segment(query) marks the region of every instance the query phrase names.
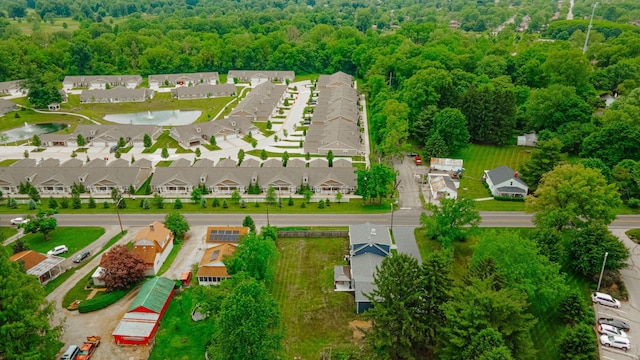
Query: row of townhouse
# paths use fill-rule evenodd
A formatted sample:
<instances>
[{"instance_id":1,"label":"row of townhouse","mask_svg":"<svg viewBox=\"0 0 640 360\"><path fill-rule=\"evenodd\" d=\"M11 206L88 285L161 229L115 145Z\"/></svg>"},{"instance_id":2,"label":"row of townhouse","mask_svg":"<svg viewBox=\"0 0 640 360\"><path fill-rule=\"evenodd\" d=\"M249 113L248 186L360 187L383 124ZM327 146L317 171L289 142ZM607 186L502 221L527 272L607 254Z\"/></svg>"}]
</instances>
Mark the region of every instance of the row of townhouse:
<instances>
[{"instance_id":1,"label":"row of townhouse","mask_svg":"<svg viewBox=\"0 0 640 360\"><path fill-rule=\"evenodd\" d=\"M228 195L235 191L246 193L250 186L259 186L264 193L272 186L280 194L294 194L303 186L321 194L334 194L339 191L345 194L356 192L356 170L345 162L342 167L328 168L318 161L312 162L316 166L304 167L278 167L274 166L260 167L260 163L252 162L256 167L243 166L237 167L234 160L221 160L215 168L212 160L202 159L192 166L188 160L177 161L169 167L154 168L150 160L141 159L131 164L122 158L108 162L103 159L94 159L85 163L79 159L71 159L64 162L51 158L38 161L34 159L23 159L7 167L0 168L0 190L7 196L19 195L20 185L28 183L35 187L42 196L69 196L74 185L82 185L88 194L99 197L109 196L114 188L123 193L128 193L131 188L137 189L152 175L151 185L153 191L161 195L174 196L190 195L194 188L204 186L211 194Z\"/></svg>"},{"instance_id":2,"label":"row of townhouse","mask_svg":"<svg viewBox=\"0 0 640 360\"><path fill-rule=\"evenodd\" d=\"M0 98L0 116L1 116L9 112L18 110L18 105L8 100Z\"/></svg>"},{"instance_id":3,"label":"row of townhouse","mask_svg":"<svg viewBox=\"0 0 640 360\"><path fill-rule=\"evenodd\" d=\"M271 117L277 115L278 105L287 97L287 85L265 82L258 85L231 111L230 116L242 116L251 118L254 121L266 121L271 119Z\"/></svg>"},{"instance_id":4,"label":"row of townhouse","mask_svg":"<svg viewBox=\"0 0 640 360\"><path fill-rule=\"evenodd\" d=\"M125 140L126 146L144 147L144 136L149 135L154 142L161 134L163 130L161 126L149 125L129 125L125 124L115 125L91 125L78 125L72 134L44 134L40 136L42 142L42 146L48 147L57 146L65 146L74 147L78 146L77 140L79 135L83 137L87 146L111 147L118 144L120 138Z\"/></svg>"},{"instance_id":5,"label":"row of townhouse","mask_svg":"<svg viewBox=\"0 0 640 360\"><path fill-rule=\"evenodd\" d=\"M219 76L218 72L202 72L200 73L190 73L168 74L163 74L149 75L148 79L149 87L152 89L157 89L168 86L177 87L181 87L185 86L188 87L203 84L214 85L219 84Z\"/></svg>"},{"instance_id":6,"label":"row of townhouse","mask_svg":"<svg viewBox=\"0 0 640 360\"><path fill-rule=\"evenodd\" d=\"M211 84L205 83L192 86L177 87L171 90L172 97L181 100L200 99L204 98L223 97L235 96L236 92L236 86L233 84Z\"/></svg>"},{"instance_id":7,"label":"row of townhouse","mask_svg":"<svg viewBox=\"0 0 640 360\"><path fill-rule=\"evenodd\" d=\"M91 90L96 89L107 89L107 87L112 87L110 88L121 86L131 89L138 87L142 82L142 77L139 75L81 75L79 76L66 76L63 80L63 90L69 90L79 88L87 88Z\"/></svg>"},{"instance_id":8,"label":"row of townhouse","mask_svg":"<svg viewBox=\"0 0 640 360\"><path fill-rule=\"evenodd\" d=\"M294 194L303 187L307 187L312 191L319 194L334 194L338 192L345 194L354 193L357 185L356 173L354 167L285 167L231 167L177 166L161 167L156 168L150 185L154 191L162 195L173 196L189 195L196 187L205 187L209 193L227 195L236 191L242 194L247 193L250 186L258 186L264 193L272 186L279 195L290 195Z\"/></svg>"},{"instance_id":9,"label":"row of townhouse","mask_svg":"<svg viewBox=\"0 0 640 360\"><path fill-rule=\"evenodd\" d=\"M307 135L304 147L305 151L314 154L326 154L330 151L337 155L358 155L362 153L362 138L360 128L359 94L353 86L353 78L347 74L339 72L331 75L321 75L318 80L317 87L319 94L313 116L313 120L307 131Z\"/></svg>"},{"instance_id":10,"label":"row of townhouse","mask_svg":"<svg viewBox=\"0 0 640 360\"><path fill-rule=\"evenodd\" d=\"M83 90L80 96L80 103L86 104L89 103L107 103L130 102L143 102L154 97L154 91L146 88L128 88L120 86L108 89L99 89Z\"/></svg>"},{"instance_id":11,"label":"row of townhouse","mask_svg":"<svg viewBox=\"0 0 640 360\"><path fill-rule=\"evenodd\" d=\"M255 133L260 130L253 124L250 118L242 116L232 115L220 120L177 126L170 129L170 136L180 144L185 147L192 147L210 143L210 138L215 137L217 141L223 141L230 137L238 137L250 132Z\"/></svg>"},{"instance_id":12,"label":"row of townhouse","mask_svg":"<svg viewBox=\"0 0 640 360\"><path fill-rule=\"evenodd\" d=\"M13 80L15 81L0 82L0 95L21 96L26 96L29 90L22 85L25 80Z\"/></svg>"},{"instance_id":13,"label":"row of townhouse","mask_svg":"<svg viewBox=\"0 0 640 360\"><path fill-rule=\"evenodd\" d=\"M66 196L71 194L74 184L84 186L86 192L94 196L109 196L114 188L123 193L129 192L130 187L139 188L152 173L152 164L149 160L141 159L132 164L124 160L120 159L108 163L103 159L95 159L86 163L78 159L71 159L62 163L56 159L48 159L40 161L33 159L23 159L7 167L0 168L0 189L5 195L14 196L19 194L20 184L29 183L36 188L42 196Z\"/></svg>"},{"instance_id":14,"label":"row of townhouse","mask_svg":"<svg viewBox=\"0 0 640 360\"><path fill-rule=\"evenodd\" d=\"M247 82L254 86L266 82L279 82L283 83L288 82L293 82L296 74L292 71L274 71L252 70L229 70L227 77L227 83L232 84L236 82Z\"/></svg>"}]
</instances>

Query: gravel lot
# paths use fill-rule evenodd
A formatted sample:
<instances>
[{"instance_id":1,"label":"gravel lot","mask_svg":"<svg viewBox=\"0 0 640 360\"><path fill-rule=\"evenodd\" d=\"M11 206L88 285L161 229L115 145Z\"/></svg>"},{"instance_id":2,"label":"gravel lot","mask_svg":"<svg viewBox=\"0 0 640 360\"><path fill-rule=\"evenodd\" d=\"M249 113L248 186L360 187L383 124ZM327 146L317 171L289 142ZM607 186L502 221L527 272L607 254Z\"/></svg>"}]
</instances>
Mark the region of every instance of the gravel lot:
<instances>
[{"instance_id":1,"label":"gravel lot","mask_svg":"<svg viewBox=\"0 0 640 360\"><path fill-rule=\"evenodd\" d=\"M77 282L95 268L99 264L100 258L96 257L87 264L47 297L48 301L53 301L55 305L53 324L63 324L64 329L61 339L65 344L58 355L59 357L69 345L80 345L87 336L97 335L102 337L102 342L92 358L96 360L127 359L132 360L147 359L151 350L151 346L116 346L111 334L137 294L140 288L136 289L124 298L107 308L91 313L81 314L76 311L69 311L61 307L63 297ZM204 237L207 227L197 227L186 233L188 237L171 267L163 276L173 279L178 278L182 272L191 270L193 264L198 262L204 250ZM86 249L93 252L99 249L118 233L120 227L107 227L104 235ZM127 235L117 243L126 245L142 227L129 227Z\"/></svg>"}]
</instances>

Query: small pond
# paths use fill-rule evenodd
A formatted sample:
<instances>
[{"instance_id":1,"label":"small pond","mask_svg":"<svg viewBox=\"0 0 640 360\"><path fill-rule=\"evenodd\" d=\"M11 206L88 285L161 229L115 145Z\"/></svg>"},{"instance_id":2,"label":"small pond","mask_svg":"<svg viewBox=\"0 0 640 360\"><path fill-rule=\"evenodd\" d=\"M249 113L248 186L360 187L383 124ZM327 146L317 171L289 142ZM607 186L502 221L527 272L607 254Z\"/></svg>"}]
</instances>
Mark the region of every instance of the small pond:
<instances>
[{"instance_id":1,"label":"small pond","mask_svg":"<svg viewBox=\"0 0 640 360\"><path fill-rule=\"evenodd\" d=\"M202 113L201 111L165 110L167 111L152 111L124 114L108 114L102 119L119 124L146 125L174 126L185 125L195 122Z\"/></svg>"},{"instance_id":2,"label":"small pond","mask_svg":"<svg viewBox=\"0 0 640 360\"><path fill-rule=\"evenodd\" d=\"M3 135L0 138L0 143L7 143L15 141L26 140L31 139L35 135L39 135L56 132L69 126L66 124L55 123L37 124L29 124L25 123L25 125L19 128L16 128L1 132L0 134L8 136L5 139Z\"/></svg>"}]
</instances>

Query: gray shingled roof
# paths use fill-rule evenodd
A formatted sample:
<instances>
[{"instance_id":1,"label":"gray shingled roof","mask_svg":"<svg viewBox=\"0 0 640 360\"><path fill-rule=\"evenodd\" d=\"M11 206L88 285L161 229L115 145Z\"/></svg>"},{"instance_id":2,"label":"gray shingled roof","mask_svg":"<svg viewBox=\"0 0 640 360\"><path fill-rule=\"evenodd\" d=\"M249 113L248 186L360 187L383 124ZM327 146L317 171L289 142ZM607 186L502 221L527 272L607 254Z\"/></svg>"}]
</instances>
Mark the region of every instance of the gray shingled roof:
<instances>
[{"instance_id":1,"label":"gray shingled roof","mask_svg":"<svg viewBox=\"0 0 640 360\"><path fill-rule=\"evenodd\" d=\"M517 177L513 175L518 173L506 165L503 165L487 172L487 176L491 179L491 181L495 186L505 181L513 180L527 187L527 185L519 176Z\"/></svg>"}]
</instances>

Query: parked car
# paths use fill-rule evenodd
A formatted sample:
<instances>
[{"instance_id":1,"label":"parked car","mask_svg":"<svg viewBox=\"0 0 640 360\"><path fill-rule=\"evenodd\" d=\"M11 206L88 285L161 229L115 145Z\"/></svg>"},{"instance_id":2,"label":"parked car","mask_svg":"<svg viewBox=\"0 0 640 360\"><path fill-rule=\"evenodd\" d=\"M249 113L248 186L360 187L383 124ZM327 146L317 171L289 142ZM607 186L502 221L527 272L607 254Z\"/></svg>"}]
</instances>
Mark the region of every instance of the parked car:
<instances>
[{"instance_id":1,"label":"parked car","mask_svg":"<svg viewBox=\"0 0 640 360\"><path fill-rule=\"evenodd\" d=\"M617 328L613 326L605 324L600 324L598 327L598 332L601 334L612 335L624 337L627 337L627 335L624 331Z\"/></svg>"},{"instance_id":2,"label":"parked car","mask_svg":"<svg viewBox=\"0 0 640 360\"><path fill-rule=\"evenodd\" d=\"M75 359L79 351L79 347L75 345L70 345L64 353L61 358L61 360L71 360Z\"/></svg>"},{"instance_id":3,"label":"parked car","mask_svg":"<svg viewBox=\"0 0 640 360\"><path fill-rule=\"evenodd\" d=\"M68 252L68 248L64 245L60 245L55 247L46 253L49 255L57 255L62 254Z\"/></svg>"},{"instance_id":4,"label":"parked car","mask_svg":"<svg viewBox=\"0 0 640 360\"><path fill-rule=\"evenodd\" d=\"M413 152L411 152L406 155L410 157L415 157L419 155L420 154Z\"/></svg>"},{"instance_id":5,"label":"parked car","mask_svg":"<svg viewBox=\"0 0 640 360\"><path fill-rule=\"evenodd\" d=\"M17 225L24 224L30 221L30 220L31 219L22 217L18 217L10 220L12 225Z\"/></svg>"},{"instance_id":6,"label":"parked car","mask_svg":"<svg viewBox=\"0 0 640 360\"><path fill-rule=\"evenodd\" d=\"M90 256L90 252L88 251L83 251L83 252L79 254L74 258L73 262L75 263L79 263L83 260L89 257Z\"/></svg>"},{"instance_id":7,"label":"parked car","mask_svg":"<svg viewBox=\"0 0 640 360\"><path fill-rule=\"evenodd\" d=\"M621 320L613 318L607 318L603 317L598 319L598 324L605 324L613 326L626 332L630 331L630 325L627 323Z\"/></svg>"},{"instance_id":8,"label":"parked car","mask_svg":"<svg viewBox=\"0 0 640 360\"><path fill-rule=\"evenodd\" d=\"M601 335L600 340L601 344L607 347L613 347L621 349L626 351L631 347L630 342L628 338L619 336L611 335Z\"/></svg>"},{"instance_id":9,"label":"parked car","mask_svg":"<svg viewBox=\"0 0 640 360\"><path fill-rule=\"evenodd\" d=\"M597 292L593 293L592 294L592 301L599 304L616 308L620 308L620 302L612 297L611 295Z\"/></svg>"}]
</instances>

